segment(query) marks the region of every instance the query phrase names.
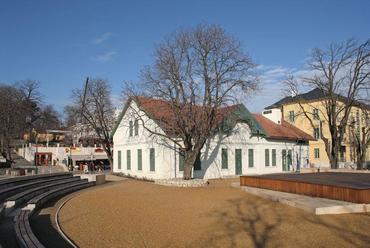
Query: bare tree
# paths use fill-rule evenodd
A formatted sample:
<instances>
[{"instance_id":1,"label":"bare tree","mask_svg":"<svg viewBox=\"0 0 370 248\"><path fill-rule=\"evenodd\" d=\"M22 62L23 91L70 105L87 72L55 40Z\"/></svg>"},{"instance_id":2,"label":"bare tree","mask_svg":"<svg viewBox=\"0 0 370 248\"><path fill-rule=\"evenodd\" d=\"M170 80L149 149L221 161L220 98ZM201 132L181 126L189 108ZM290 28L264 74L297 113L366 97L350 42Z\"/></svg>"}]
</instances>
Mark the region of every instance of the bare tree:
<instances>
[{"instance_id":1,"label":"bare tree","mask_svg":"<svg viewBox=\"0 0 370 248\"><path fill-rule=\"evenodd\" d=\"M8 160L12 160L11 152L12 146L12 141L21 134L23 126L22 124L23 118L22 112L17 110L22 110L22 96L15 86L8 85L0 85L0 96L1 94L0 103L0 131L1 149L1 153L5 155Z\"/></svg>"},{"instance_id":2,"label":"bare tree","mask_svg":"<svg viewBox=\"0 0 370 248\"><path fill-rule=\"evenodd\" d=\"M150 128L142 121L143 127L156 136L174 142L179 149L180 154L184 156L184 179L190 179L192 170L204 145L215 133L216 124L221 113L220 109L240 100L240 97L257 89L258 79L255 73L255 65L247 54L243 52L242 45L237 39L226 33L224 29L215 25L198 25L197 27L178 31L169 36L155 49L153 65L145 68L142 74L144 84L145 94L153 98L165 100L169 105L168 114L172 120L171 123L161 123L166 125L166 134ZM155 120L160 123L166 120Z\"/></svg>"},{"instance_id":3,"label":"bare tree","mask_svg":"<svg viewBox=\"0 0 370 248\"><path fill-rule=\"evenodd\" d=\"M322 92L324 96L322 100L323 110L322 115L327 123L329 128L330 137L324 137L321 131L321 137L325 144L325 149L330 161L331 168L338 168L339 153L342 141L343 142L349 120L350 113L354 106L362 107L363 105L360 101L365 97L370 85L370 39L359 45L357 41L351 39L345 42L331 44L327 49L321 49L317 48L313 50L308 66L313 71L313 76L306 77L302 77L301 80L306 86L313 88L318 88ZM285 83L287 84L290 91L298 94L299 82L290 76ZM314 128L312 112L306 110L300 104L302 112ZM298 97L296 99L299 103L306 102Z\"/></svg>"},{"instance_id":4,"label":"bare tree","mask_svg":"<svg viewBox=\"0 0 370 248\"><path fill-rule=\"evenodd\" d=\"M111 168L113 163L112 142L110 134L114 121L114 109L111 100L111 96L110 87L107 81L98 78L90 80L87 77L84 89L77 89L73 91L73 97L74 105L67 108L70 113L68 114L75 113L71 115L79 117L80 124L87 126L93 130L100 141L107 155Z\"/></svg>"},{"instance_id":5,"label":"bare tree","mask_svg":"<svg viewBox=\"0 0 370 248\"><path fill-rule=\"evenodd\" d=\"M356 116L351 115L349 124L348 133L351 145L353 149L353 152L355 155L356 166L358 170L363 169L366 161L367 156L367 152L370 145L370 109L365 108L360 111L356 112Z\"/></svg>"}]
</instances>

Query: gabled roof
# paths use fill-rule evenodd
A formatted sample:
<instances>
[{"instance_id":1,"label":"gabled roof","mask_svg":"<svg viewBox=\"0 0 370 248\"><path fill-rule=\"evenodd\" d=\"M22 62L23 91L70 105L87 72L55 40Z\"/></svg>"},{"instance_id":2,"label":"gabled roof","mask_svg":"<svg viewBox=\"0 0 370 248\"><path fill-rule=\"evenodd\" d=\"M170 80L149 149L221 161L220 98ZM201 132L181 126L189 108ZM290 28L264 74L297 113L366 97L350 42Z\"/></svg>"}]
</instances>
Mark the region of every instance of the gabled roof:
<instances>
[{"instance_id":1,"label":"gabled roof","mask_svg":"<svg viewBox=\"0 0 370 248\"><path fill-rule=\"evenodd\" d=\"M312 140L316 140L310 135L309 135L291 124L283 120L281 124L278 124L274 122L260 114L253 114L258 123L260 124L265 131L267 136L267 138L278 139L299 140L305 141Z\"/></svg>"},{"instance_id":2,"label":"gabled roof","mask_svg":"<svg viewBox=\"0 0 370 248\"><path fill-rule=\"evenodd\" d=\"M300 101L304 101L321 100L326 98L327 96L326 92L324 90L317 88L314 89L308 92L294 96L289 96L284 98L265 108L265 109L269 109L278 108L286 104L293 103ZM370 106L356 100L354 106L362 107L365 108L370 109ZM335 93L335 97L339 100L344 102L347 98L343 96L336 94Z\"/></svg>"},{"instance_id":3,"label":"gabled roof","mask_svg":"<svg viewBox=\"0 0 370 248\"><path fill-rule=\"evenodd\" d=\"M128 100L122 112L118 117L115 127L113 128L111 136L113 136L122 120L124 115L132 101L135 101L141 110L145 112L149 117L157 123L157 124L167 135L172 136L176 135L176 129L179 127L176 123L176 117L170 102L161 99L157 99L139 96L140 97L131 98ZM231 124L232 125L238 122L243 122L248 124L253 134L265 135L264 131L254 118L247 108L242 104L238 104L220 108L216 116L215 129L220 126L224 129L229 129ZM193 110L189 113L196 114L197 111ZM192 106L198 109L203 108L200 106ZM187 114L186 109L183 114Z\"/></svg>"}]
</instances>

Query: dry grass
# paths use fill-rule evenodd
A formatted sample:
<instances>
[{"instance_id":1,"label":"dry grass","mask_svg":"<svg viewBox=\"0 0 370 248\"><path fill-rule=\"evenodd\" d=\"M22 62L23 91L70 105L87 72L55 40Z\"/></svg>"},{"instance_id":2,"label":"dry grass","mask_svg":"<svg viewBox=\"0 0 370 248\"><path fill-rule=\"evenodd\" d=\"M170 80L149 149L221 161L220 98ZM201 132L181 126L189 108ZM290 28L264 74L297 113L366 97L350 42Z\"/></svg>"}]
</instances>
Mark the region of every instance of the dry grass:
<instances>
[{"instance_id":1,"label":"dry grass","mask_svg":"<svg viewBox=\"0 0 370 248\"><path fill-rule=\"evenodd\" d=\"M316 216L298 209L257 197L231 187L231 180L218 180L212 181L208 188L172 188L134 180L126 180L121 182L87 191L68 202L62 209L60 219L63 230L81 247L369 247L370 241L370 214L353 214L330 216Z\"/></svg>"}]
</instances>

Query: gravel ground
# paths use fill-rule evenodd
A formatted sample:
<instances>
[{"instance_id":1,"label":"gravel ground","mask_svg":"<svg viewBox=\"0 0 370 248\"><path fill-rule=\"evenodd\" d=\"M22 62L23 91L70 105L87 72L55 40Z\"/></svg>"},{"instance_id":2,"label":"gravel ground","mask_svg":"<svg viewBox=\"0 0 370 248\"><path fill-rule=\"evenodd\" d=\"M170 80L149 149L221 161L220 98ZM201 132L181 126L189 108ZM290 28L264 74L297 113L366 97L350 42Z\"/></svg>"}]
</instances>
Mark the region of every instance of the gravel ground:
<instances>
[{"instance_id":1,"label":"gravel ground","mask_svg":"<svg viewBox=\"0 0 370 248\"><path fill-rule=\"evenodd\" d=\"M81 247L369 247L370 241L370 214L354 214L323 216L316 216L298 209L257 197L230 186L232 180L211 180L208 188L173 188L135 180L126 180L83 192L68 202L63 208L60 214L60 221L62 228L73 241Z\"/></svg>"}]
</instances>

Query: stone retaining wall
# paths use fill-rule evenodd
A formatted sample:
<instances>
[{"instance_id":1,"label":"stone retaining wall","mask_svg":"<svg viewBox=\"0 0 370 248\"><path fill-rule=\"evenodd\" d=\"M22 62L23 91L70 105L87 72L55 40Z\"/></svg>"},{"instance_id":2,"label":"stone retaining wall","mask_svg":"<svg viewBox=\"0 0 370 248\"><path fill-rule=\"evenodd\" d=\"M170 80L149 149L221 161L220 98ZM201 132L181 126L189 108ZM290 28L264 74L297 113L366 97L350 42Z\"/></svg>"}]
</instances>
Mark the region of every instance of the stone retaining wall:
<instances>
[{"instance_id":1,"label":"stone retaining wall","mask_svg":"<svg viewBox=\"0 0 370 248\"><path fill-rule=\"evenodd\" d=\"M203 179L194 179L190 180L176 179L158 179L160 180L155 180L155 184L174 187L204 187L208 185L208 181Z\"/></svg>"}]
</instances>

